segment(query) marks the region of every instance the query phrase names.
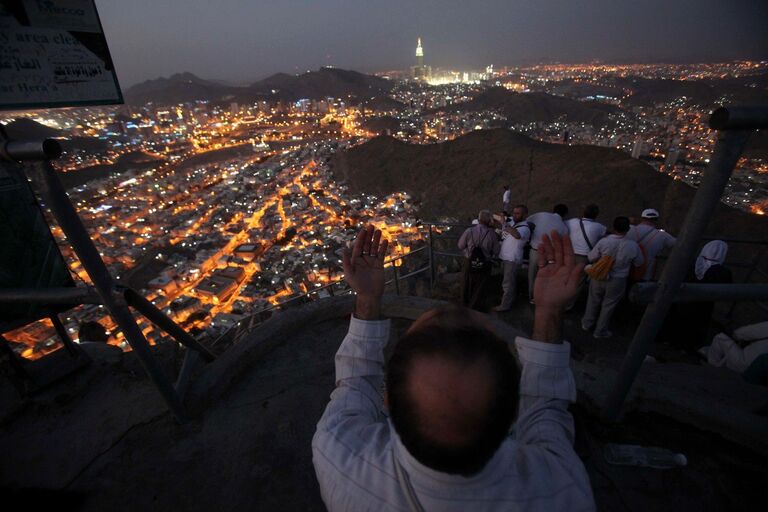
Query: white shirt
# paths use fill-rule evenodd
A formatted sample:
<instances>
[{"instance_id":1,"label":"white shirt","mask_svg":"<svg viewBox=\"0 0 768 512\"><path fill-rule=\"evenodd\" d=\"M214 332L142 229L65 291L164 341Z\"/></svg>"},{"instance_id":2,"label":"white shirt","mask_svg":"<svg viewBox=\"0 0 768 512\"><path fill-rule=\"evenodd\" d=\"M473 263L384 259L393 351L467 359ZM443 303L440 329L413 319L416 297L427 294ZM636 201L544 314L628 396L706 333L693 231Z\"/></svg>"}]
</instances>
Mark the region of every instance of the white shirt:
<instances>
[{"instance_id":1,"label":"white shirt","mask_svg":"<svg viewBox=\"0 0 768 512\"><path fill-rule=\"evenodd\" d=\"M519 263L523 261L523 252L525 244L530 240L530 228L525 220L516 224L510 221L507 225L511 227L515 227L520 235L520 239L517 239L502 229L502 238L501 249L498 257L503 260Z\"/></svg>"},{"instance_id":2,"label":"white shirt","mask_svg":"<svg viewBox=\"0 0 768 512\"><path fill-rule=\"evenodd\" d=\"M533 236L531 240L531 246L537 250L545 234L549 235L552 230L556 230L561 236L569 233L568 229L559 214L547 212L539 212L528 217L527 221L534 224L534 229Z\"/></svg>"},{"instance_id":3,"label":"white shirt","mask_svg":"<svg viewBox=\"0 0 768 512\"><path fill-rule=\"evenodd\" d=\"M665 231L656 228L650 225L641 223L635 226L632 226L627 234L627 237L639 243L644 247L647 260L647 265L646 272L643 279L648 281L654 279L656 258L663 249L673 247L677 239ZM656 230L656 233L651 232Z\"/></svg>"},{"instance_id":4,"label":"white shirt","mask_svg":"<svg viewBox=\"0 0 768 512\"><path fill-rule=\"evenodd\" d=\"M644 263L644 259L637 243L625 236L612 234L597 242L594 248L589 252L588 256L589 262L594 262L604 255L611 255L614 259L614 263L609 274L609 278L623 278L629 276L630 266L639 266Z\"/></svg>"},{"instance_id":5,"label":"white shirt","mask_svg":"<svg viewBox=\"0 0 768 512\"><path fill-rule=\"evenodd\" d=\"M584 229L593 248L599 240L605 236L607 229L605 226L591 219L585 218L580 219L574 218L566 221L565 223L568 229L575 254L585 256L592 250L585 240L581 229L580 222L583 223Z\"/></svg>"},{"instance_id":6,"label":"white shirt","mask_svg":"<svg viewBox=\"0 0 768 512\"><path fill-rule=\"evenodd\" d=\"M503 194L503 202L505 203L509 203L511 199L511 190L505 190Z\"/></svg>"},{"instance_id":7,"label":"white shirt","mask_svg":"<svg viewBox=\"0 0 768 512\"><path fill-rule=\"evenodd\" d=\"M504 510L521 511L594 510L595 506L589 479L583 464L573 450L574 429L573 420L566 407L576 399L575 382L569 366L570 345L542 343L519 337L515 340L519 361L522 365L519 415L513 430L483 470L471 477L446 474L428 468L411 456L402 444L383 407L384 348L389 341L390 321L363 321L353 317L347 334L336 355L336 388L320 421L312 441L313 461L323 500L329 511L393 510L408 511L409 505L395 473L395 457L403 467L422 506L429 511L469 511Z\"/></svg>"}]
</instances>

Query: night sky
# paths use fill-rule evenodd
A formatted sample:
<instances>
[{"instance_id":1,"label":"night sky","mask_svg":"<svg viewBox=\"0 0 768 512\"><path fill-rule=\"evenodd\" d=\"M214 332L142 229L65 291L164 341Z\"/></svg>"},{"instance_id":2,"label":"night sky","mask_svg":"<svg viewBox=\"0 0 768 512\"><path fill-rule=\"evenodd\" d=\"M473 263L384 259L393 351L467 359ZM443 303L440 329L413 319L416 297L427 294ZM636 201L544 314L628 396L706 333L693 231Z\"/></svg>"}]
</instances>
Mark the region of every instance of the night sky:
<instances>
[{"instance_id":1,"label":"night sky","mask_svg":"<svg viewBox=\"0 0 768 512\"><path fill-rule=\"evenodd\" d=\"M489 64L500 66L530 63L545 59L581 63L592 59L653 62L662 61L711 61L744 58L768 58L768 0L478 0L474 1L296 0L213 0L97 0L97 6L123 88L147 79L189 70L201 77L241 84L251 82L277 72L296 73L328 65L368 72L408 68L412 64L417 36L423 39L426 64L445 68L480 69Z\"/></svg>"}]
</instances>

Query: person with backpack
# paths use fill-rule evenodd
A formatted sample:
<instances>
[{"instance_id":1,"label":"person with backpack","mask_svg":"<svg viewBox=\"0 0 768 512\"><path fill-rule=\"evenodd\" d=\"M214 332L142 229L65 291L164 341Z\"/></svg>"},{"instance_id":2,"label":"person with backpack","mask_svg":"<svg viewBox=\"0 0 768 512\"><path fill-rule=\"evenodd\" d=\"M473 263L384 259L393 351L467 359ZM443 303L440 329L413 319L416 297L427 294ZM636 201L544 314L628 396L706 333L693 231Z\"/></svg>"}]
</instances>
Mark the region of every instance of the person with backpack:
<instances>
[{"instance_id":1,"label":"person with backpack","mask_svg":"<svg viewBox=\"0 0 768 512\"><path fill-rule=\"evenodd\" d=\"M594 264L584 269L590 277L589 295L585 313L581 321L581 328L586 331L594 330L593 336L598 339L609 338L613 335L608 328L611 318L616 307L624 296L628 277L632 266L636 267L642 265L644 261L643 256L636 242L627 236L630 226L628 217L616 217L613 223L613 234L601 239L588 254L588 260Z\"/></svg>"},{"instance_id":2,"label":"person with backpack","mask_svg":"<svg viewBox=\"0 0 768 512\"><path fill-rule=\"evenodd\" d=\"M492 260L498 256L500 249L499 237L491 226L492 222L492 216L490 210L481 210L478 215L477 223L464 231L458 242L458 248L463 251L465 258L463 266L462 287L462 304L468 307L482 311L486 309L488 283L490 279L492 267Z\"/></svg>"},{"instance_id":3,"label":"person with backpack","mask_svg":"<svg viewBox=\"0 0 768 512\"><path fill-rule=\"evenodd\" d=\"M577 264L582 264L586 265L588 262L588 253L593 249L597 242L606 235L607 229L603 224L597 222L596 219L599 214L599 207L595 204L590 204L585 208L582 218L573 218L566 221L566 225L569 231L574 251L574 255ZM579 282L578 292L571 303L566 306L566 311L572 309L581 294L587 278L587 274L583 274Z\"/></svg>"},{"instance_id":4,"label":"person with backpack","mask_svg":"<svg viewBox=\"0 0 768 512\"><path fill-rule=\"evenodd\" d=\"M632 282L644 282L654 280L656 268L655 267L656 258L663 250L672 248L676 242L676 238L663 230L658 228L658 224L660 215L658 211L654 209L644 209L641 215L641 222L635 226L630 227L627 237L635 241L639 246L644 258L644 264L632 271L630 277Z\"/></svg>"}]
</instances>

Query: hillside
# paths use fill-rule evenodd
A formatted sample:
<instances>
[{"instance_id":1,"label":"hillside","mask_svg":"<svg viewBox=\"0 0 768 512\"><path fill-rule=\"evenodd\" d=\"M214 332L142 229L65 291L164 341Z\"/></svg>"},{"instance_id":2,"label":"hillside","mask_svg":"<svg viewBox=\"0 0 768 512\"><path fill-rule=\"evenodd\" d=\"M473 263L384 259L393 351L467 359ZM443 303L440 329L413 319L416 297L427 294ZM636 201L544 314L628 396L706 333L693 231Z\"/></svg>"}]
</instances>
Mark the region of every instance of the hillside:
<instances>
[{"instance_id":1,"label":"hillside","mask_svg":"<svg viewBox=\"0 0 768 512\"><path fill-rule=\"evenodd\" d=\"M517 93L501 87L493 87L484 91L470 101L441 108L437 111L454 112L467 112L489 110L496 110L502 113L510 123L544 122L548 123L564 118L572 122L582 122L599 126L605 124L608 119L608 114L619 111L618 107L596 102L586 103L567 98L541 93Z\"/></svg>"},{"instance_id":2,"label":"hillside","mask_svg":"<svg viewBox=\"0 0 768 512\"><path fill-rule=\"evenodd\" d=\"M150 102L161 104L170 104L202 100L206 100L214 102L271 100L294 101L301 98L320 99L328 97L365 99L385 94L391 89L392 85L388 80L348 70L333 68L322 68L316 71L312 71L297 75L282 73L276 74L245 87L230 86L202 79L191 73L176 74L168 78L160 78L135 85L125 91L125 97L130 103L139 104Z\"/></svg>"},{"instance_id":3,"label":"hillside","mask_svg":"<svg viewBox=\"0 0 768 512\"><path fill-rule=\"evenodd\" d=\"M679 229L694 193L693 188L656 171L644 163L614 149L592 146L567 146L539 142L508 130L499 129L472 132L453 141L431 145L410 145L389 137L379 137L335 156L332 165L338 179L346 180L352 191L382 195L403 189L421 201L421 218L430 219L447 216L469 221L482 208L501 209L502 184L511 184L513 203L526 202L531 211L550 210L553 204L564 201L575 214L592 202L599 204L601 211L600 221L607 223L617 215L638 215L644 208L653 207L661 211L664 225L674 233ZM768 219L736 210L722 203L708 232L721 236L756 239L768 232ZM534 162L529 176L531 156Z\"/></svg>"},{"instance_id":4,"label":"hillside","mask_svg":"<svg viewBox=\"0 0 768 512\"><path fill-rule=\"evenodd\" d=\"M277 99L291 101L303 98L318 99L329 97L342 98L350 96L360 99L368 98L384 94L392 88L392 83L385 79L349 70L324 67L318 70L297 75L277 74L248 86L246 94L257 96L270 96Z\"/></svg>"},{"instance_id":5,"label":"hillside","mask_svg":"<svg viewBox=\"0 0 768 512\"><path fill-rule=\"evenodd\" d=\"M761 75L723 80L683 80L661 79L648 79L636 77L617 79L615 84L632 93L627 102L631 105L648 106L672 101L684 96L689 103L710 107L726 102L737 104L764 104L768 102L768 90L765 84L765 77Z\"/></svg>"},{"instance_id":6,"label":"hillside","mask_svg":"<svg viewBox=\"0 0 768 512\"><path fill-rule=\"evenodd\" d=\"M366 118L362 125L364 129L370 132L382 135L389 133L396 133L400 127L400 120L391 116L381 116L379 117L372 117Z\"/></svg>"},{"instance_id":7,"label":"hillside","mask_svg":"<svg viewBox=\"0 0 768 512\"><path fill-rule=\"evenodd\" d=\"M163 77L146 81L128 88L125 92L126 101L135 104L144 104L150 102L161 104L171 104L189 102L197 100L206 100L213 101L222 100L238 93L242 88L228 86L202 79L191 73L186 72L172 75L169 79Z\"/></svg>"}]
</instances>

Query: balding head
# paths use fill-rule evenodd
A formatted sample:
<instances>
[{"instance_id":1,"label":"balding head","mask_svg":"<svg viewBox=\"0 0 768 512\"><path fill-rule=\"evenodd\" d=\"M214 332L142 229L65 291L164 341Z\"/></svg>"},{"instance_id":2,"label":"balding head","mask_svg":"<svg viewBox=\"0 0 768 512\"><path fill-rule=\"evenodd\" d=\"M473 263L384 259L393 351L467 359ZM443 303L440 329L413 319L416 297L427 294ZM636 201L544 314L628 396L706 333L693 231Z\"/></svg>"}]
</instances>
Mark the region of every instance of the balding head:
<instances>
[{"instance_id":1,"label":"balding head","mask_svg":"<svg viewBox=\"0 0 768 512\"><path fill-rule=\"evenodd\" d=\"M516 364L505 343L492 333L477 313L453 306L428 312L417 320L397 345L387 368L388 400L392 421L404 445L415 458L432 469L449 473L471 475L482 469L507 435L517 409L519 374Z\"/></svg>"}]
</instances>

